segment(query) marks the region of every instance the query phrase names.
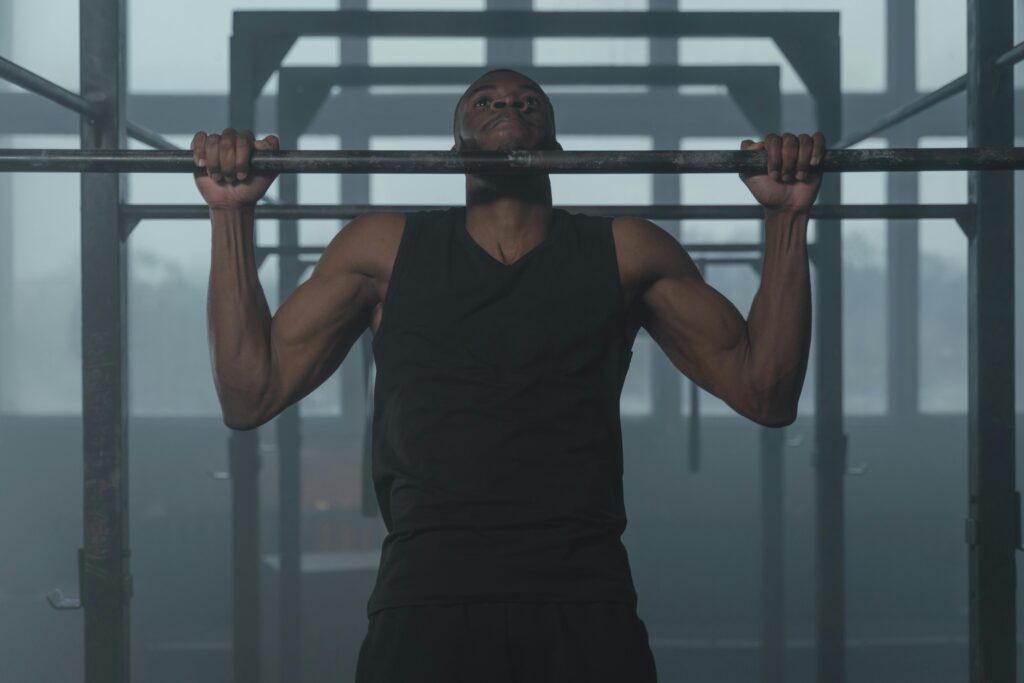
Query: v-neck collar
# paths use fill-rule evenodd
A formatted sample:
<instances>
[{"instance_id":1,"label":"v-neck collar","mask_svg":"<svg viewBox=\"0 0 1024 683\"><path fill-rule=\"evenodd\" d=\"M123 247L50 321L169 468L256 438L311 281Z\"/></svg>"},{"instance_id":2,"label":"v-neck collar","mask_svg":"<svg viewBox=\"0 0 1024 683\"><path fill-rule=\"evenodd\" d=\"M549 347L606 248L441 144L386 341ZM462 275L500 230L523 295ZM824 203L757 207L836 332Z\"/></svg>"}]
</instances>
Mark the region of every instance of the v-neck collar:
<instances>
[{"instance_id":1,"label":"v-neck collar","mask_svg":"<svg viewBox=\"0 0 1024 683\"><path fill-rule=\"evenodd\" d=\"M466 207L455 207L455 228L463 240L468 243L470 249L476 252L486 260L500 267L510 269L516 267L530 259L534 254L547 248L553 241L556 235L560 230L560 209L552 208L551 220L547 234L542 241L511 263L504 263L493 256L475 240L468 230L466 219Z\"/></svg>"}]
</instances>

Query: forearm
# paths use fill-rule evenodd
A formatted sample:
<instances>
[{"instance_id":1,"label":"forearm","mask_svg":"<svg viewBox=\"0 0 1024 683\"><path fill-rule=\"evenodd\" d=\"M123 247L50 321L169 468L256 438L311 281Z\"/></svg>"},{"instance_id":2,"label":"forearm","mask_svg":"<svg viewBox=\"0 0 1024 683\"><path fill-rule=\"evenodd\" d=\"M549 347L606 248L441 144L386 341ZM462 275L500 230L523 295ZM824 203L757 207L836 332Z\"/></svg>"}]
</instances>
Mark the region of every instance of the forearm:
<instances>
[{"instance_id":1,"label":"forearm","mask_svg":"<svg viewBox=\"0 0 1024 683\"><path fill-rule=\"evenodd\" d=\"M807 252L807 212L769 212L765 219L765 245L760 288L754 298L747 321L748 333L748 347L745 368L753 406L771 422L790 421L794 418L806 371L811 335L811 300L809 266Z\"/></svg>"},{"instance_id":2,"label":"forearm","mask_svg":"<svg viewBox=\"0 0 1024 683\"><path fill-rule=\"evenodd\" d=\"M214 378L225 421L229 426L244 425L251 420L268 386L271 373L271 314L259 280L255 256L254 213L252 208L220 209L211 207L212 237L212 252L208 296L208 331Z\"/></svg>"}]
</instances>

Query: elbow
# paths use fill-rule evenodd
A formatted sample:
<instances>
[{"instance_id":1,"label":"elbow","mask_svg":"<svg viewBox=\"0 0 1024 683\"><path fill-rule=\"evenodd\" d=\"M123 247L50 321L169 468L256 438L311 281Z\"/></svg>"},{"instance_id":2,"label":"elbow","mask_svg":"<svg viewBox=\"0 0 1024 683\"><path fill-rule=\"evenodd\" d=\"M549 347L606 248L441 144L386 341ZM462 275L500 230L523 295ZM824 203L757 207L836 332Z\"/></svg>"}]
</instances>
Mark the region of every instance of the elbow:
<instances>
[{"instance_id":1,"label":"elbow","mask_svg":"<svg viewBox=\"0 0 1024 683\"><path fill-rule=\"evenodd\" d=\"M255 429L263 424L262 422L251 420L246 420L224 414L223 419L224 424L229 428L236 431L249 431Z\"/></svg>"},{"instance_id":2,"label":"elbow","mask_svg":"<svg viewBox=\"0 0 1024 683\"><path fill-rule=\"evenodd\" d=\"M766 410L761 411L755 421L762 426L770 428L782 428L792 425L796 420L798 411L795 401L778 406L773 406Z\"/></svg>"}]
</instances>

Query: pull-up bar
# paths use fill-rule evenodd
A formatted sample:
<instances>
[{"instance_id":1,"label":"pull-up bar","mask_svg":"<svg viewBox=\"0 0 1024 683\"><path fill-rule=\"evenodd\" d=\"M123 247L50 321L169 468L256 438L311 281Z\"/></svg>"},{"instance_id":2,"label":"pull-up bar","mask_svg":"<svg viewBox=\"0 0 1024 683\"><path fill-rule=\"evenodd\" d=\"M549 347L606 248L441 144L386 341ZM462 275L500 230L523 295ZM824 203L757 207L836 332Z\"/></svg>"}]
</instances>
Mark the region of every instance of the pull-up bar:
<instances>
[{"instance_id":1,"label":"pull-up bar","mask_svg":"<svg viewBox=\"0 0 1024 683\"><path fill-rule=\"evenodd\" d=\"M253 171L301 173L507 173L535 172L557 173L761 173L767 165L764 151L529 151L460 153L444 151L359 151L283 151L254 153L250 164ZM1010 170L1024 168L1024 148L961 148L828 150L819 165L826 172ZM191 172L197 170L190 151L0 149L0 171L39 172L91 172L118 173Z\"/></svg>"}]
</instances>

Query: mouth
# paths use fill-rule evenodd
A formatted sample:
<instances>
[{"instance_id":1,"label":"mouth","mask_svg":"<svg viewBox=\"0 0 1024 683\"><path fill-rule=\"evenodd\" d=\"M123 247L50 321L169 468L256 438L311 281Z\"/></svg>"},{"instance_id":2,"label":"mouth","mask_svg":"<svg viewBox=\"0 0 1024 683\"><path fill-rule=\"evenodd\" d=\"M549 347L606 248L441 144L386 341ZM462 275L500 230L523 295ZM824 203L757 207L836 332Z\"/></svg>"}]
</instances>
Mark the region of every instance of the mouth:
<instances>
[{"instance_id":1,"label":"mouth","mask_svg":"<svg viewBox=\"0 0 1024 683\"><path fill-rule=\"evenodd\" d=\"M502 115L492 120L485 126L485 130L489 130L507 122L515 123L521 126L525 126L526 122L518 116L508 115Z\"/></svg>"}]
</instances>

